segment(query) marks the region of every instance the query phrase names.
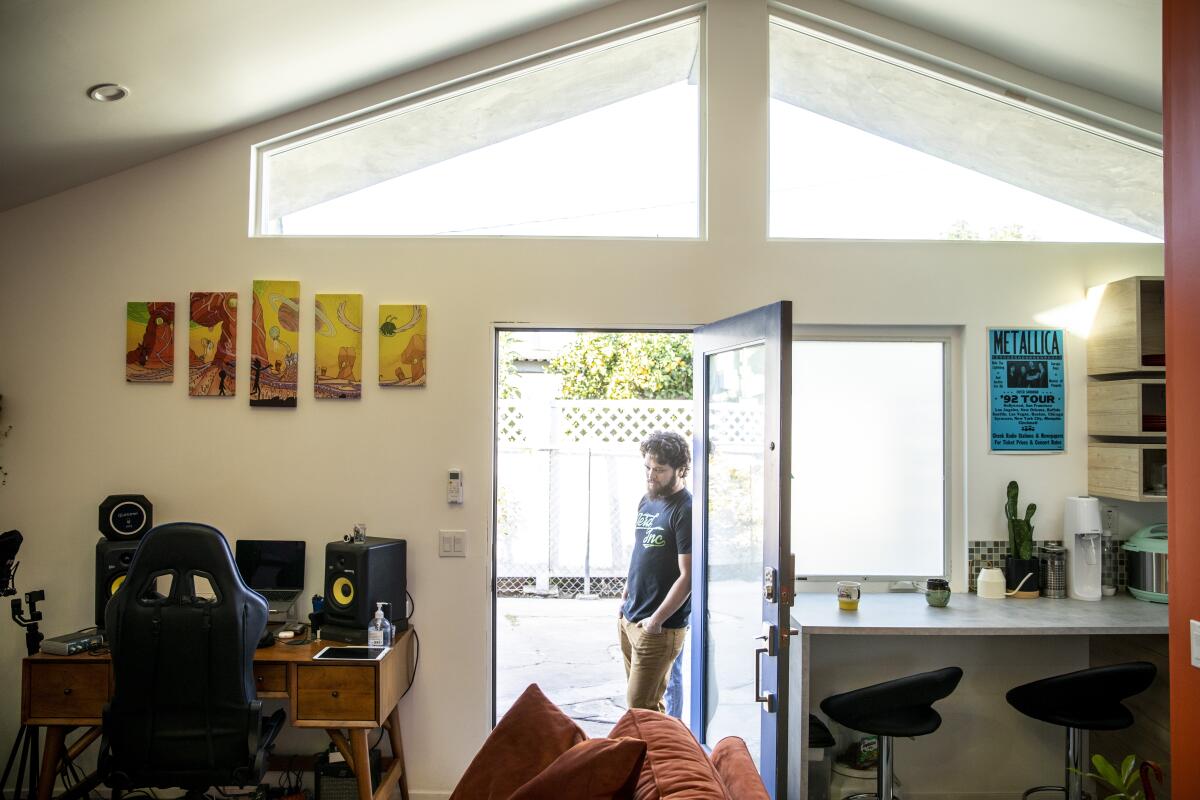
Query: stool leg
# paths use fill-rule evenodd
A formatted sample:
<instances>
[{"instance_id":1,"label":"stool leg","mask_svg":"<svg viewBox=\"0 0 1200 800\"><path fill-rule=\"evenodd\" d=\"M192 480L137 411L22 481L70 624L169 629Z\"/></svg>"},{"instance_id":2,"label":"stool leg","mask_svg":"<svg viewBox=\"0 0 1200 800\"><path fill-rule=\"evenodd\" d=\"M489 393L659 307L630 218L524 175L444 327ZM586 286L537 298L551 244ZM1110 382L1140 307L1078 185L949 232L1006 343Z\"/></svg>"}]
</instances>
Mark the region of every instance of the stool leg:
<instances>
[{"instance_id":1,"label":"stool leg","mask_svg":"<svg viewBox=\"0 0 1200 800\"><path fill-rule=\"evenodd\" d=\"M877 773L877 793L880 800L893 800L892 772L893 768L893 739L889 736L879 737L879 753Z\"/></svg>"},{"instance_id":2,"label":"stool leg","mask_svg":"<svg viewBox=\"0 0 1200 800\"><path fill-rule=\"evenodd\" d=\"M1065 786L1067 800L1083 800L1083 773L1084 762L1082 729L1067 728L1067 766Z\"/></svg>"}]
</instances>

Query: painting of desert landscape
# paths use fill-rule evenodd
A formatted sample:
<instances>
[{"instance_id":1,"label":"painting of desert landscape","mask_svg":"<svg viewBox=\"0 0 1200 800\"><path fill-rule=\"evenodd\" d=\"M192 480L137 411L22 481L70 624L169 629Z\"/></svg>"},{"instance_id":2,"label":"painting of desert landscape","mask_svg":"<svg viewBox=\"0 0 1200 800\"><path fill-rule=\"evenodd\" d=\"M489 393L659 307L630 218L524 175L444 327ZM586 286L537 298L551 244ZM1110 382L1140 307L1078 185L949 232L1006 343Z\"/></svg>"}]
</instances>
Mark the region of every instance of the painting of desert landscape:
<instances>
[{"instance_id":1,"label":"painting of desert landscape","mask_svg":"<svg viewBox=\"0 0 1200 800\"><path fill-rule=\"evenodd\" d=\"M236 292L191 292L189 300L190 315L188 331L189 395L196 397L233 397L236 393L236 341L238 297Z\"/></svg>"},{"instance_id":2,"label":"painting of desert landscape","mask_svg":"<svg viewBox=\"0 0 1200 800\"><path fill-rule=\"evenodd\" d=\"M379 313L379 382L381 386L424 386L426 382L426 353L427 307L423 305L381 305Z\"/></svg>"},{"instance_id":3,"label":"painting of desert landscape","mask_svg":"<svg viewBox=\"0 0 1200 800\"><path fill-rule=\"evenodd\" d=\"M125 371L127 382L142 383L168 383L173 381L174 371L174 302L142 302L127 302Z\"/></svg>"},{"instance_id":4,"label":"painting of desert landscape","mask_svg":"<svg viewBox=\"0 0 1200 800\"><path fill-rule=\"evenodd\" d=\"M300 313L299 304L300 285L298 281L256 280L253 284L253 299L251 339L252 350L250 367L251 385L249 396L251 407L295 407L297 403L298 359Z\"/></svg>"},{"instance_id":5,"label":"painting of desert landscape","mask_svg":"<svg viewBox=\"0 0 1200 800\"><path fill-rule=\"evenodd\" d=\"M361 397L362 379L362 315L363 303L361 294L317 294L314 305L315 327L314 395L319 399L356 399Z\"/></svg>"}]
</instances>

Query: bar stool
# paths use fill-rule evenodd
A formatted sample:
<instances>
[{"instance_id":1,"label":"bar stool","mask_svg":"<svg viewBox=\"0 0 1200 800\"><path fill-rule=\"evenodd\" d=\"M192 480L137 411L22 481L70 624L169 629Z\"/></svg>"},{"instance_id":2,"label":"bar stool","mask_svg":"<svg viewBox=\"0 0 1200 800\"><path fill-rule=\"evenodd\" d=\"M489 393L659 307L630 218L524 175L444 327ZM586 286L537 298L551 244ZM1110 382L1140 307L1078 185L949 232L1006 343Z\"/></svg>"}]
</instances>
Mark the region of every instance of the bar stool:
<instances>
[{"instance_id":1,"label":"bar stool","mask_svg":"<svg viewBox=\"0 0 1200 800\"><path fill-rule=\"evenodd\" d=\"M964 672L956 666L909 676L828 697L819 706L831 718L843 726L879 737L879 752L876 795L859 794L847 799L876 797L880 800L893 800L893 736L913 737L930 734L940 727L941 717L932 707L933 703L946 697L954 691Z\"/></svg>"},{"instance_id":2,"label":"bar stool","mask_svg":"<svg viewBox=\"0 0 1200 800\"><path fill-rule=\"evenodd\" d=\"M1131 662L1087 669L1042 679L1013 688L1006 693L1007 702L1020 712L1035 719L1066 728L1066 769L1064 786L1038 786L1024 792L1023 799L1040 792L1051 791L1063 792L1068 800L1082 800L1084 761L1083 730L1116 730L1129 727L1134 721L1133 715L1120 701L1144 691L1150 686L1156 676L1156 666L1147 662Z\"/></svg>"}]
</instances>

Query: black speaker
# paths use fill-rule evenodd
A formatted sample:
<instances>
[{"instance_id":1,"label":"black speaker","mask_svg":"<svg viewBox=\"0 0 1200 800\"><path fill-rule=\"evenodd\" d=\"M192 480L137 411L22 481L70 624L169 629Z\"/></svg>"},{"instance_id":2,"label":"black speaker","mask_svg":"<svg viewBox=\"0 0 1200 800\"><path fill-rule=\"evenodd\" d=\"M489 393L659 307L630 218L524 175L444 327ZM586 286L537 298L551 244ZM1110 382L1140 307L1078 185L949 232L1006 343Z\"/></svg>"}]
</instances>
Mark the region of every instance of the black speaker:
<instances>
[{"instance_id":1,"label":"black speaker","mask_svg":"<svg viewBox=\"0 0 1200 800\"><path fill-rule=\"evenodd\" d=\"M139 540L153 525L153 506L144 495L113 495L105 498L99 507L99 531L107 539L115 541Z\"/></svg>"},{"instance_id":2,"label":"black speaker","mask_svg":"<svg viewBox=\"0 0 1200 800\"><path fill-rule=\"evenodd\" d=\"M124 581L139 541L112 541L105 539L99 539L96 548L95 597L95 616L97 628L103 629L105 624L104 619L105 608L109 600L120 588Z\"/></svg>"},{"instance_id":3,"label":"black speaker","mask_svg":"<svg viewBox=\"0 0 1200 800\"><path fill-rule=\"evenodd\" d=\"M325 599L325 623L329 625L365 630L373 616L378 602L390 603L392 611L391 620L399 631L407 629L406 578L406 540L367 537L365 543L343 542L327 543L324 587Z\"/></svg>"}]
</instances>

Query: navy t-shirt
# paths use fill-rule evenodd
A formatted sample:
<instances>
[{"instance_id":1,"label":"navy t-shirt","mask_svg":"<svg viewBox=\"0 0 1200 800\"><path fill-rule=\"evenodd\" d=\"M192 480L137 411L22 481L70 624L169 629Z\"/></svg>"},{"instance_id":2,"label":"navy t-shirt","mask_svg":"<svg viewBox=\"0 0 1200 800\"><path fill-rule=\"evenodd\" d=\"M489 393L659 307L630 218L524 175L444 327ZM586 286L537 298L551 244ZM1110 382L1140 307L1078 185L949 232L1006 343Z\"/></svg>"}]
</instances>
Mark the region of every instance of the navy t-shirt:
<instances>
[{"instance_id":1,"label":"navy t-shirt","mask_svg":"<svg viewBox=\"0 0 1200 800\"><path fill-rule=\"evenodd\" d=\"M627 583L627 598L622 608L622 616L631 622L639 622L651 616L658 608L680 574L678 555L691 555L692 513L692 494L685 488L666 498L645 496L640 502L635 532L636 536ZM680 608L663 623L665 628L681 628L686 626L690 612L690 594Z\"/></svg>"}]
</instances>

